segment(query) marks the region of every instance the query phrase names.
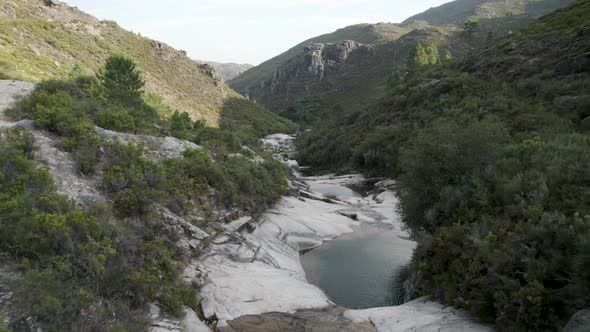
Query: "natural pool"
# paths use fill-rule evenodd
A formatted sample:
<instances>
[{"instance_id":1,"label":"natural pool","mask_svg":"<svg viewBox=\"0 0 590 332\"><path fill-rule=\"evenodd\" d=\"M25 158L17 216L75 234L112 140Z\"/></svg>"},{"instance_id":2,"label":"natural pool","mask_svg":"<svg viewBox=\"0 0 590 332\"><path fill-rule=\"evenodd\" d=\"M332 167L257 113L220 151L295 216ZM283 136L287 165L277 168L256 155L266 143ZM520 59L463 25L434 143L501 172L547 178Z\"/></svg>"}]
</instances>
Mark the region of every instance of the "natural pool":
<instances>
[{"instance_id":1,"label":"natural pool","mask_svg":"<svg viewBox=\"0 0 590 332\"><path fill-rule=\"evenodd\" d=\"M309 182L310 190L325 195L331 195L336 196L340 198L345 198L362 197L362 195L346 187L341 185L321 183L313 182Z\"/></svg>"},{"instance_id":2,"label":"natural pool","mask_svg":"<svg viewBox=\"0 0 590 332\"><path fill-rule=\"evenodd\" d=\"M308 280L322 289L333 302L344 307L356 309L398 305L403 282L415 243L399 237L397 232L388 225L374 225L362 224L359 228L354 232L325 243L320 247L301 255L301 262L306 272ZM348 188L339 185L310 183L311 190L325 194L331 194L342 198L362 196Z\"/></svg>"}]
</instances>

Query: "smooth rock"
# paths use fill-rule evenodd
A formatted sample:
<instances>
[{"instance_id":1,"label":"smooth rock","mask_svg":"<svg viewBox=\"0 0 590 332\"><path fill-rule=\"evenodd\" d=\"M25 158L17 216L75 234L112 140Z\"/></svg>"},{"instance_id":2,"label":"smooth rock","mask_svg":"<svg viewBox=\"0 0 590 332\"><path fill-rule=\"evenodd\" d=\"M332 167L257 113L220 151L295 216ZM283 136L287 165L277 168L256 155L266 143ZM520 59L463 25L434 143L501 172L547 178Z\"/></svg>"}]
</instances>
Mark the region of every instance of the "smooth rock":
<instances>
[{"instance_id":1,"label":"smooth rock","mask_svg":"<svg viewBox=\"0 0 590 332\"><path fill-rule=\"evenodd\" d=\"M445 332L465 331L482 332L493 331L492 327L478 323L472 320L466 312L452 307L445 307L439 303L431 301L426 297L423 297L399 306L376 308L360 310L348 310L344 312L344 316L355 322L363 322L370 321L376 328L380 332L400 332L404 331Z\"/></svg>"},{"instance_id":2,"label":"smooth rock","mask_svg":"<svg viewBox=\"0 0 590 332\"><path fill-rule=\"evenodd\" d=\"M218 329L221 332L295 332L303 331L310 332L372 332L376 331L370 322L353 322L342 314L344 309L333 306L322 309L316 309L300 310L293 314L280 313L276 312L259 315L245 316L241 317L229 322L227 327Z\"/></svg>"},{"instance_id":3,"label":"smooth rock","mask_svg":"<svg viewBox=\"0 0 590 332\"><path fill-rule=\"evenodd\" d=\"M590 309L585 309L579 311L575 313L567 324L561 332L586 332L590 331Z\"/></svg>"}]
</instances>

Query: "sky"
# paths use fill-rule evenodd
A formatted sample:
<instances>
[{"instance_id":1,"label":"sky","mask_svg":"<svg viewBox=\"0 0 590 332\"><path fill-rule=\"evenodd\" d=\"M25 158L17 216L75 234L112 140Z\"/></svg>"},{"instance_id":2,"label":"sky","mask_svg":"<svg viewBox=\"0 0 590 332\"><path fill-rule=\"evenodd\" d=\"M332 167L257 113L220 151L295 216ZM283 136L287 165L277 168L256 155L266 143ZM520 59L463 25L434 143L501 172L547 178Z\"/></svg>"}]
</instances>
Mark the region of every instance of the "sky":
<instances>
[{"instance_id":1,"label":"sky","mask_svg":"<svg viewBox=\"0 0 590 332\"><path fill-rule=\"evenodd\" d=\"M251 0L65 0L65 2L101 19L115 20L124 28L163 42L175 48L185 50L191 58L210 61L258 64L279 54L307 39L323 34L332 32L339 28L359 23L400 22L413 15L442 4L450 0Z\"/></svg>"}]
</instances>

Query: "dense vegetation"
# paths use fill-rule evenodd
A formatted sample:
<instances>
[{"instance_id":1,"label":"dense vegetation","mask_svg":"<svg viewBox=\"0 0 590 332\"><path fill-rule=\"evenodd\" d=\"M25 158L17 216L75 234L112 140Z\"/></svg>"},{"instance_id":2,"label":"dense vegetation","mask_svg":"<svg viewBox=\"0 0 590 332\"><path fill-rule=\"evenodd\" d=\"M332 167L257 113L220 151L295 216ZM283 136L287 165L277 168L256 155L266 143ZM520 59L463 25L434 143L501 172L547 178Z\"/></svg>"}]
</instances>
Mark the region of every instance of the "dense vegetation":
<instances>
[{"instance_id":1,"label":"dense vegetation","mask_svg":"<svg viewBox=\"0 0 590 332\"><path fill-rule=\"evenodd\" d=\"M416 293L433 295L445 303L465 308L487 322L494 322L500 330L556 330L576 310L590 306L590 61L588 55L590 48L590 1L577 1L567 8L546 16L524 29L452 63L433 65L426 61L407 72L393 75L389 81L389 96L363 112L348 112L316 123L312 131L301 136L298 142L301 162L321 168L337 165L343 170L360 169L370 174L388 175L400 179L400 207L404 222L419 243L412 261Z\"/></svg>"},{"instance_id":2,"label":"dense vegetation","mask_svg":"<svg viewBox=\"0 0 590 332\"><path fill-rule=\"evenodd\" d=\"M200 226L206 228L209 221L216 221L221 212L238 210L257 213L276 202L286 191L287 168L258 149L258 136L273 128L293 129L293 124L286 120L275 121L277 116L244 99L229 101L226 124L220 128L206 128L203 121L191 121L188 114L176 112L171 119L160 119L155 109L144 102L142 73L133 59L125 55L112 55L101 69L98 78L85 76L66 81L48 81L40 83L30 95L20 99L6 114L14 119L32 119L36 128L48 131L60 138L60 149L69 152L78 164L80 173L99 180L101 193L109 200L78 208L65 197L57 194L50 173L36 161L34 136L24 129L8 129L0 132L0 243L0 254L20 262L25 276L15 284L15 305L24 318L34 314L46 331L110 330L115 331L135 331L143 329L147 321L143 311L147 302L157 301L171 314L180 315L183 304L195 308L198 302L196 292L178 281L182 261L175 245L177 239L159 216L156 207L163 206L180 216L197 215L206 217ZM155 135L168 132L214 149L186 149L179 158L172 157L156 160L146 158L142 144L125 143L100 136L94 129L95 123L115 130Z\"/></svg>"}]
</instances>

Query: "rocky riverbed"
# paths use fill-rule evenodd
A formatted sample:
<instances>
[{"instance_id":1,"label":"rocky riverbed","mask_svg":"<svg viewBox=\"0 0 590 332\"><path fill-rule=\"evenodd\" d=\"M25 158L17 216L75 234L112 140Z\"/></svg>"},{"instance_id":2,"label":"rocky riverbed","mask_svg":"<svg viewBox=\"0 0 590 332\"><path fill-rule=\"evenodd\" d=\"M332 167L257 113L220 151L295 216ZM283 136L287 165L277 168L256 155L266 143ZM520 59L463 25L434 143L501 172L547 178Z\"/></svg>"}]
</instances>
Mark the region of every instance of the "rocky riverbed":
<instances>
[{"instance_id":1,"label":"rocky riverbed","mask_svg":"<svg viewBox=\"0 0 590 332\"><path fill-rule=\"evenodd\" d=\"M347 197L338 200L331 196L311 191L310 188L323 184L342 186L361 185L365 179L361 175L329 176L305 178L303 182L294 181L291 185L296 195L283 198L277 206L256 219L243 218L230 224L224 233L215 237L201 256L193 259L184 273L184 280L196 283L201 290L203 315L208 318L218 320L217 328L222 331L408 331L416 330L435 331L447 330L487 331L491 328L472 321L464 311L444 307L424 297L397 307L387 307L362 310L349 310L336 306L320 288L308 282L300 258L301 251L313 249L344 234L353 232L364 223L388 224L397 236L408 239L408 235L403 229L395 209L397 202L394 192L389 189L394 182L386 180L376 184L379 190L376 194L365 197ZM275 155L289 163L290 158L283 148L290 145L277 135L266 139L265 143L271 142Z\"/></svg>"}]
</instances>

